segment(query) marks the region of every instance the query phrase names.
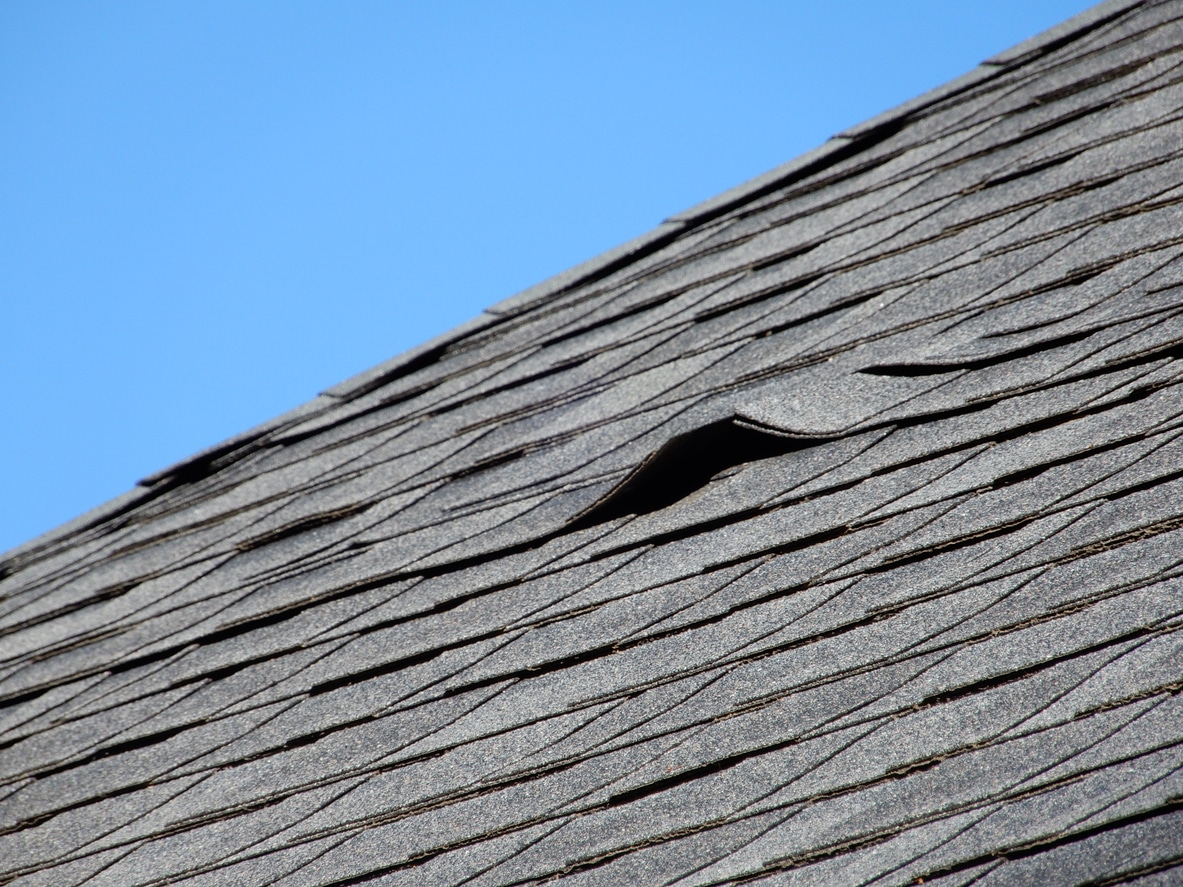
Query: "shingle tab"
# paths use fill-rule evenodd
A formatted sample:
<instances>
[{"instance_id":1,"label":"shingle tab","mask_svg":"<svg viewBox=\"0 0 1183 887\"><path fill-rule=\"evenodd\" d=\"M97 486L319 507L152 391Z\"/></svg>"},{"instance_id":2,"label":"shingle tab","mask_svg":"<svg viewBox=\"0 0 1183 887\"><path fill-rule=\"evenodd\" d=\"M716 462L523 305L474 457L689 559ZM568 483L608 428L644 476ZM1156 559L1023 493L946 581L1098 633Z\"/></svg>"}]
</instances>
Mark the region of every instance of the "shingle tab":
<instances>
[{"instance_id":1,"label":"shingle tab","mask_svg":"<svg viewBox=\"0 0 1183 887\"><path fill-rule=\"evenodd\" d=\"M136 491L8 554L0 567L0 884L488 885L1173 884L1181 880L1183 561L1183 155L1179 151L1183 1L1111 0L763 176L674 217L653 232L495 306L468 324L339 385L301 408L152 476Z\"/></svg>"}]
</instances>

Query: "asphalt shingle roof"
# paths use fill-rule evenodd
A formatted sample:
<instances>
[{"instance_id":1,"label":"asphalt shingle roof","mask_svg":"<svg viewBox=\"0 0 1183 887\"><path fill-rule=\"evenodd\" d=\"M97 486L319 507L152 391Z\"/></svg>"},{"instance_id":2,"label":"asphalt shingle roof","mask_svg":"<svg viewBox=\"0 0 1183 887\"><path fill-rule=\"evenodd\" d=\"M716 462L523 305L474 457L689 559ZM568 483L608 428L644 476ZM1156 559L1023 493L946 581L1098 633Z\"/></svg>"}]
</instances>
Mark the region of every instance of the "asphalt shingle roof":
<instances>
[{"instance_id":1,"label":"asphalt shingle roof","mask_svg":"<svg viewBox=\"0 0 1183 887\"><path fill-rule=\"evenodd\" d=\"M28 885L593 885L1183 884L1183 33L1183 2L1108 2L756 180L669 220L652 233L492 308L454 332L335 387L298 410L147 479L128 495L7 555L0 577L0 882Z\"/></svg>"}]
</instances>

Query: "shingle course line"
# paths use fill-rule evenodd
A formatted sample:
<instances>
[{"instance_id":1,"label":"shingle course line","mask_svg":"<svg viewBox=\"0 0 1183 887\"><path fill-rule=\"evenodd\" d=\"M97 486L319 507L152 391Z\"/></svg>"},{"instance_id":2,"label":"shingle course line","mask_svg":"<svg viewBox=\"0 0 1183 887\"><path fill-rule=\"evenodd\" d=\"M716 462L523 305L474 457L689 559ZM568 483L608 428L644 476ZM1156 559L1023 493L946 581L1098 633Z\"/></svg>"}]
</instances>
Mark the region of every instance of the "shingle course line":
<instances>
[{"instance_id":1,"label":"shingle course line","mask_svg":"<svg viewBox=\"0 0 1183 887\"><path fill-rule=\"evenodd\" d=\"M1054 859L1097 859L1099 843L1175 821L1179 612L1179 408L1178 221L1177 0L1108 3L640 238L492 309L472 324L345 383L309 406L175 466L113 511L14 552L0 573L0 625L11 660L0 664L5 785L0 795L6 847L33 847L2 874L144 882L293 875L282 883L471 880L474 887L560 877L590 883L751 879L969 876L1022 877ZM830 379L840 387L883 367L900 371L848 393L839 419L760 408L766 434L814 434L793 459L743 460L671 507L573 533L569 520L667 439ZM1104 878L1176 864L1157 850L1132 862L1081 870ZM743 786L758 764L780 774L754 796ZM949 804L918 803L935 778L947 783ZM999 768L997 787L971 776L973 767Z\"/></svg>"}]
</instances>

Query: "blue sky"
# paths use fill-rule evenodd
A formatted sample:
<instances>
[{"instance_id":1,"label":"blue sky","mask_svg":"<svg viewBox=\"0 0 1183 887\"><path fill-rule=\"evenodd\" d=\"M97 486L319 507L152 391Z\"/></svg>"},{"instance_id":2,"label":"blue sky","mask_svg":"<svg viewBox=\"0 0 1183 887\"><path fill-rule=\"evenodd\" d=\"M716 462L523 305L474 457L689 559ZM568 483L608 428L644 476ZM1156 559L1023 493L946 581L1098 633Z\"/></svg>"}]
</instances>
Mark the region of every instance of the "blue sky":
<instances>
[{"instance_id":1,"label":"blue sky","mask_svg":"<svg viewBox=\"0 0 1183 887\"><path fill-rule=\"evenodd\" d=\"M986 57L1089 6L1079 0L835 0L815 2L348 2L8 2L0 6L0 551L16 545L128 489L138 478L297 405L332 384L461 322L496 301L646 230L670 215L813 147L832 134L967 70Z\"/></svg>"}]
</instances>

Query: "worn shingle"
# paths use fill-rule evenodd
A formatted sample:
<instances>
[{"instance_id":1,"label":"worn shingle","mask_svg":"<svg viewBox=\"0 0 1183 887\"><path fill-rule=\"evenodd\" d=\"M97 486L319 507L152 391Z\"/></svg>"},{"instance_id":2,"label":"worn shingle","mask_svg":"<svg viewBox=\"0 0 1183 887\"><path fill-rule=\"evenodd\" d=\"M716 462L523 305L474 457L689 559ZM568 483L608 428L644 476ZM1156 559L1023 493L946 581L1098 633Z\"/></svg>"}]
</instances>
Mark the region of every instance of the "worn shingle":
<instances>
[{"instance_id":1,"label":"worn shingle","mask_svg":"<svg viewBox=\"0 0 1183 887\"><path fill-rule=\"evenodd\" d=\"M8 554L0 567L0 884L482 885L1133 884L1158 887L1183 881L1183 224L1183 0L1112 0L742 186L675 216L651 233L497 305L468 324L337 386L301 408L146 479L138 490Z\"/></svg>"}]
</instances>

